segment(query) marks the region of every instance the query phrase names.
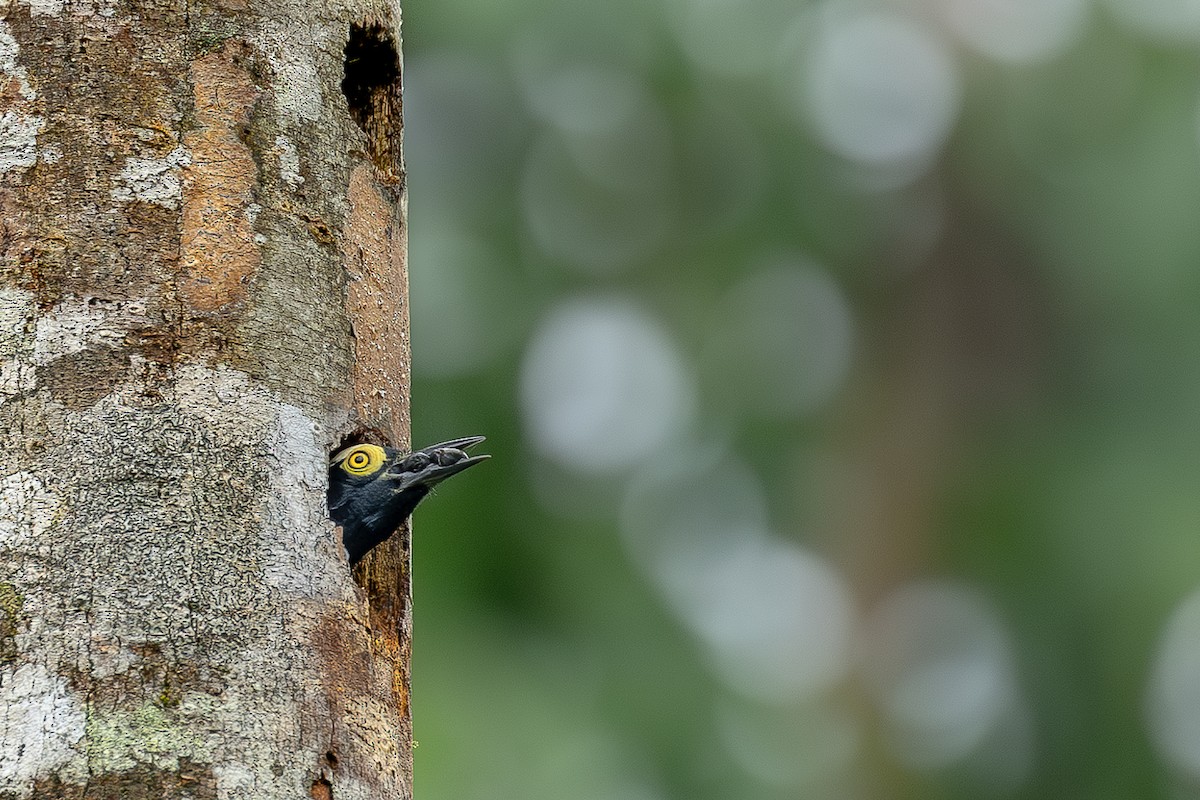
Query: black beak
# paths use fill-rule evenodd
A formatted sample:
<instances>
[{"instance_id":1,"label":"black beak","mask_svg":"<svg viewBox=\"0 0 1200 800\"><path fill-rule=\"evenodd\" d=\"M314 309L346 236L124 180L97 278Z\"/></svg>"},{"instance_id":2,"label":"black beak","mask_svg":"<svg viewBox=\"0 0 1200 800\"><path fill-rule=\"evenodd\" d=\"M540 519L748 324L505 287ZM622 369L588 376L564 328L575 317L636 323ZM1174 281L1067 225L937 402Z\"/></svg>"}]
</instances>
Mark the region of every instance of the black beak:
<instances>
[{"instance_id":1,"label":"black beak","mask_svg":"<svg viewBox=\"0 0 1200 800\"><path fill-rule=\"evenodd\" d=\"M415 486L431 487L452 476L488 459L489 455L468 456L466 450L486 440L482 435L457 439L437 444L415 451L392 466L389 470L387 477L397 482L395 492L401 492Z\"/></svg>"}]
</instances>

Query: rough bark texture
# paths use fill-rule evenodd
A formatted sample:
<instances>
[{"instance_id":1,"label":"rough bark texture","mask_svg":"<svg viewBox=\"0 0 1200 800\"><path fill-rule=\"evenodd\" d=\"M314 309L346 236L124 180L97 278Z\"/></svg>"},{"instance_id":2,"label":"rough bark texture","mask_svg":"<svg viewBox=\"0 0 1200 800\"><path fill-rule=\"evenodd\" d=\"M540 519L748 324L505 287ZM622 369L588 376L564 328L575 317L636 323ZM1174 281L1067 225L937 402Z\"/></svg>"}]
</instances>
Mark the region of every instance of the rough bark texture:
<instances>
[{"instance_id":1,"label":"rough bark texture","mask_svg":"<svg viewBox=\"0 0 1200 800\"><path fill-rule=\"evenodd\" d=\"M328 449L366 432L400 447L408 443L408 358L398 5L384 0L9 0L0 11L0 800L35 798L338 798L411 798L411 736L408 712L409 590L406 537L397 537L351 575L324 503Z\"/></svg>"}]
</instances>

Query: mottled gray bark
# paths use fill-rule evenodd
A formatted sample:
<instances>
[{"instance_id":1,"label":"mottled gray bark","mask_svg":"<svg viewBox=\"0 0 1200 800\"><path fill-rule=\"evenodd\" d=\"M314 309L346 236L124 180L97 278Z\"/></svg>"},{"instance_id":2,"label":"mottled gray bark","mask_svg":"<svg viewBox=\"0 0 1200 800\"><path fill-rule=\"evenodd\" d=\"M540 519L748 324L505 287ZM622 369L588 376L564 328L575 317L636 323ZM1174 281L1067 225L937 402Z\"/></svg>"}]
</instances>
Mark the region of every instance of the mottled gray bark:
<instances>
[{"instance_id":1,"label":"mottled gray bark","mask_svg":"<svg viewBox=\"0 0 1200 800\"><path fill-rule=\"evenodd\" d=\"M399 7L390 0L13 0L0 8L0 800L35 798L372 798L411 798L411 738L408 707L409 597L406 537L396 537L351 574L325 507L327 451L357 432L407 445L408 361L403 175L400 146Z\"/></svg>"}]
</instances>

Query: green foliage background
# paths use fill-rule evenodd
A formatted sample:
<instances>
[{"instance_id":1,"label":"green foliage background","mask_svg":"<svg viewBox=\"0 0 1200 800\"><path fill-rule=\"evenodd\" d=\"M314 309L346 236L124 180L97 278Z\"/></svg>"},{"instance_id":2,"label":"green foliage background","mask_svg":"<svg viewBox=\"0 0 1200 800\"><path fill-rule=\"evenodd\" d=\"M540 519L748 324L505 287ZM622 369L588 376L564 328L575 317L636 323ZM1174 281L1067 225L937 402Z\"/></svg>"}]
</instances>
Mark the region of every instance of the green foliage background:
<instances>
[{"instance_id":1,"label":"green foliage background","mask_svg":"<svg viewBox=\"0 0 1200 800\"><path fill-rule=\"evenodd\" d=\"M1190 798L1200 783L1200 628L1188 599L1200 586L1200 268L1200 22L1183 2L995 2L1001 17L972 26L968 0L844 3L702 0L408 1L405 7L406 157L410 175L415 444L484 432L494 460L442 488L416 515L414 701L417 793L425 800L688 800L806 798ZM787 570L756 580L756 563L678 576L692 596L638 559L637 508L676 519L694 509L698 553L749 507ZM881 25L880 49L846 47L847 93L815 100L823 48L864 17ZM577 371L553 359L582 306L620 334L575 351ZM702 464L688 492L669 488L688 463ZM593 403L602 405L611 436L596 436ZM647 447L628 446L627 432L644 429Z\"/></svg>"}]
</instances>

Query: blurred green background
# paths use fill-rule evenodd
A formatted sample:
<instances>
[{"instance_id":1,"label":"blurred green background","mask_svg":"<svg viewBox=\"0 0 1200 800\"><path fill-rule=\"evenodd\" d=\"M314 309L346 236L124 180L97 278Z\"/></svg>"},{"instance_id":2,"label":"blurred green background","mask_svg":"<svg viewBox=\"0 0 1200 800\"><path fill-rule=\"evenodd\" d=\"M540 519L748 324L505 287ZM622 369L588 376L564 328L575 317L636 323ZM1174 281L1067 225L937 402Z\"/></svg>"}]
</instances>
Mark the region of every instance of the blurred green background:
<instances>
[{"instance_id":1,"label":"blurred green background","mask_svg":"<svg viewBox=\"0 0 1200 800\"><path fill-rule=\"evenodd\" d=\"M416 516L414 708L420 800L886 800L890 798L1200 798L1200 6L1191 0L610 0L405 0L406 161L410 172L414 443L484 432L493 461L444 487Z\"/></svg>"}]
</instances>

